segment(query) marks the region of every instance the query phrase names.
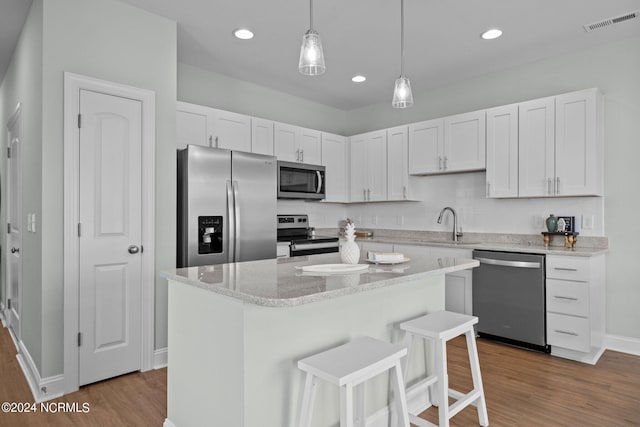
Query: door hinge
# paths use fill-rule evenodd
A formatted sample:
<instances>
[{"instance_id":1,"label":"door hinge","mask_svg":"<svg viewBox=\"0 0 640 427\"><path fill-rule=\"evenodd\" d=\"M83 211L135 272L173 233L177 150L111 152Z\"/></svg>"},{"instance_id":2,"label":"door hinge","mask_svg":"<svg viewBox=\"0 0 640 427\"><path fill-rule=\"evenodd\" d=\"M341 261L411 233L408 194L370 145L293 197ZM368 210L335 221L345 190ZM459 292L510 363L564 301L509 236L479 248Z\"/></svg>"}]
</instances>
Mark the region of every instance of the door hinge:
<instances>
[{"instance_id":1,"label":"door hinge","mask_svg":"<svg viewBox=\"0 0 640 427\"><path fill-rule=\"evenodd\" d=\"M7 158L11 158L11 147L7 147Z\"/></svg>"},{"instance_id":2,"label":"door hinge","mask_svg":"<svg viewBox=\"0 0 640 427\"><path fill-rule=\"evenodd\" d=\"M81 114L78 114L78 128L81 128Z\"/></svg>"},{"instance_id":3,"label":"door hinge","mask_svg":"<svg viewBox=\"0 0 640 427\"><path fill-rule=\"evenodd\" d=\"M11 309L11 299L8 299L7 302L7 308L10 309Z\"/></svg>"},{"instance_id":4,"label":"door hinge","mask_svg":"<svg viewBox=\"0 0 640 427\"><path fill-rule=\"evenodd\" d=\"M143 253L144 252L144 248L142 244L140 247L140 252Z\"/></svg>"},{"instance_id":5,"label":"door hinge","mask_svg":"<svg viewBox=\"0 0 640 427\"><path fill-rule=\"evenodd\" d=\"M7 223L7 233L10 234L11 232L11 224L9 223Z\"/></svg>"},{"instance_id":6,"label":"door hinge","mask_svg":"<svg viewBox=\"0 0 640 427\"><path fill-rule=\"evenodd\" d=\"M81 332L78 332L77 337L77 342L79 348L82 344L82 336Z\"/></svg>"},{"instance_id":7,"label":"door hinge","mask_svg":"<svg viewBox=\"0 0 640 427\"><path fill-rule=\"evenodd\" d=\"M78 237L81 237L81 223L78 223L77 225L77 229Z\"/></svg>"}]
</instances>

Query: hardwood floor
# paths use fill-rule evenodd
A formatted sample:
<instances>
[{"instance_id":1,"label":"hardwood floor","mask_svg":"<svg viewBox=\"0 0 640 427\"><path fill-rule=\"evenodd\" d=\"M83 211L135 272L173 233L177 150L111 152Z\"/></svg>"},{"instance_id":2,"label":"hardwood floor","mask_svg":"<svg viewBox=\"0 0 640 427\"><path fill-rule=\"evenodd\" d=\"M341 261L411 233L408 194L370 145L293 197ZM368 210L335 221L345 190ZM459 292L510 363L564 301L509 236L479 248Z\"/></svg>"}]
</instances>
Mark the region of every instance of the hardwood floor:
<instances>
[{"instance_id":1,"label":"hardwood floor","mask_svg":"<svg viewBox=\"0 0 640 427\"><path fill-rule=\"evenodd\" d=\"M595 427L640 426L640 357L606 351L596 367L515 348L480 339L478 345L490 425L495 427L566 426ZM83 387L78 392L67 395L52 402L90 404L89 413L34 413L24 414L0 413L0 427L79 426L99 427L122 426L161 426L166 416L166 369L135 373ZM15 357L15 348L7 330L0 327L0 402L33 402L31 393ZM464 339L455 339L448 344L450 386L463 392L472 389ZM451 427L477 425L477 413L473 406L465 409L451 420ZM437 409L433 407L422 416L437 423Z\"/></svg>"}]
</instances>

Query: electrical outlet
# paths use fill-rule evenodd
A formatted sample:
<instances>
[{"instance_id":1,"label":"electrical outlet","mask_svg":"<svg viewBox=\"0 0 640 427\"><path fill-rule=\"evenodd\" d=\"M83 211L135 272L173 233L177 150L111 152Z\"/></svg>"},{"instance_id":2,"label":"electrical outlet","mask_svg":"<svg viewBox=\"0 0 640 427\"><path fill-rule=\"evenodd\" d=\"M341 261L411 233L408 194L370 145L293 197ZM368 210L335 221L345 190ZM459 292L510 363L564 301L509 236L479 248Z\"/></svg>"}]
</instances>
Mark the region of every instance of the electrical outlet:
<instances>
[{"instance_id":1,"label":"electrical outlet","mask_svg":"<svg viewBox=\"0 0 640 427\"><path fill-rule=\"evenodd\" d=\"M534 215L533 220L533 224L535 228L544 228L545 226L545 217L542 215Z\"/></svg>"},{"instance_id":2,"label":"electrical outlet","mask_svg":"<svg viewBox=\"0 0 640 427\"><path fill-rule=\"evenodd\" d=\"M594 216L592 215L582 215L582 229L585 230L592 230L594 226Z\"/></svg>"},{"instance_id":3,"label":"electrical outlet","mask_svg":"<svg viewBox=\"0 0 640 427\"><path fill-rule=\"evenodd\" d=\"M373 225L377 225L378 223L378 217L377 215L373 215L372 218L372 223Z\"/></svg>"}]
</instances>

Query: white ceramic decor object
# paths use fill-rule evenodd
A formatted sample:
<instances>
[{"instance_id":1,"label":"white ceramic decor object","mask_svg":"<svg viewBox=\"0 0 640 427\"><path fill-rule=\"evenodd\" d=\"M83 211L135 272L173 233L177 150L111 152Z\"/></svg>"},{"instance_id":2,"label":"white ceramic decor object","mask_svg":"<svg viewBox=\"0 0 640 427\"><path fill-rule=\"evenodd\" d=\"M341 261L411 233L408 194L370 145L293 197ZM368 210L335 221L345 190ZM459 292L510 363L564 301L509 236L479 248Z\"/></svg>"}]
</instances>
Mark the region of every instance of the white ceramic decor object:
<instances>
[{"instance_id":1,"label":"white ceramic decor object","mask_svg":"<svg viewBox=\"0 0 640 427\"><path fill-rule=\"evenodd\" d=\"M355 242L355 226L352 222L348 222L345 227L345 236L347 240L341 247L341 260L346 264L358 264L360 256L360 250L359 246Z\"/></svg>"}]
</instances>

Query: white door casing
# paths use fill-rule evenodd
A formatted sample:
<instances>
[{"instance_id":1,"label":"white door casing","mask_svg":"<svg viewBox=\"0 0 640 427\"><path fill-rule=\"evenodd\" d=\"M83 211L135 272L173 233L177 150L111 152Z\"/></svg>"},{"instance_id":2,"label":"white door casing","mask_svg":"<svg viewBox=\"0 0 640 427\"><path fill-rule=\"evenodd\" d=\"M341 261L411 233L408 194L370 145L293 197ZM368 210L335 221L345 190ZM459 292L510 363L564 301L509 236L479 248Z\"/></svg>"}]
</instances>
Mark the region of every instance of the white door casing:
<instances>
[{"instance_id":1,"label":"white door casing","mask_svg":"<svg viewBox=\"0 0 640 427\"><path fill-rule=\"evenodd\" d=\"M142 106L140 101L84 90L80 92L80 106L81 122L79 146L80 192L79 221L81 228L79 239L80 250L79 325L81 340L79 359L80 386L140 369L141 365L141 332L140 315L141 281L141 142Z\"/></svg>"},{"instance_id":2,"label":"white door casing","mask_svg":"<svg viewBox=\"0 0 640 427\"><path fill-rule=\"evenodd\" d=\"M80 321L87 318L83 301L95 300L97 295L105 304L97 305L98 319L109 319L112 323L99 325L93 330L100 350L95 353L108 354L107 350L120 351L136 338L125 327L127 323L137 323L134 316L138 316L140 346L132 359L137 358L135 369L146 370L153 368L154 344L155 230L155 190L154 186L155 168L155 94L151 91L91 78L65 72L64 125L64 212L64 394L77 390L80 384L97 380L81 375L82 348L93 344L84 330L82 347L77 346ZM118 132L127 134L138 133L140 142L138 161L127 154L131 169L136 169L134 181L139 182L138 189L131 192L132 183L125 178L116 176L124 169L124 163L108 171L98 170L103 161L107 164L123 163L123 145L115 145L85 152L81 147L81 131L86 125L88 130L104 137L97 140L106 141ZM98 98L129 106L137 105L140 130L133 131L136 125L117 115L107 113L98 116L97 124L92 122L88 111L79 130L78 116L90 92ZM139 296L134 296L123 304L114 298L128 290L127 275L136 275L123 259L136 258L140 267ZM99 239L95 239L93 248L78 237L81 218L90 223L81 225L81 236L91 236L97 229L104 241L127 240L124 248L112 251L100 245ZM98 202L92 208L81 202L81 191L92 186ZM135 240L120 239L123 229L130 231L130 223L141 225L138 236L130 236ZM90 281L97 286L81 290L81 277L91 271ZM80 167L81 157L100 161L93 169ZM139 220L122 210L126 204L130 207L138 203ZM116 187L127 188L128 198L120 199L114 196ZM100 208L100 203L109 206L104 209L97 209L98 219L94 224L91 209ZM129 313L126 322L114 319L114 313ZM127 252L131 244L145 249L135 254ZM81 261L97 265L88 269L81 267ZM104 251L112 259L99 259L100 251ZM108 288L106 278L121 287ZM97 177L97 182L108 180L102 186L91 183ZM114 365L112 361L105 362L98 359L98 364ZM105 314L100 311L106 308L112 311Z\"/></svg>"},{"instance_id":3,"label":"white door casing","mask_svg":"<svg viewBox=\"0 0 640 427\"><path fill-rule=\"evenodd\" d=\"M21 154L21 107L19 103L16 110L7 123L8 137L8 148L7 175L7 215L8 229L7 244L5 249L6 257L6 274L7 294L6 317L8 327L13 337L17 342L21 339L20 318L22 310L22 260L20 251L22 247L22 183Z\"/></svg>"}]
</instances>

